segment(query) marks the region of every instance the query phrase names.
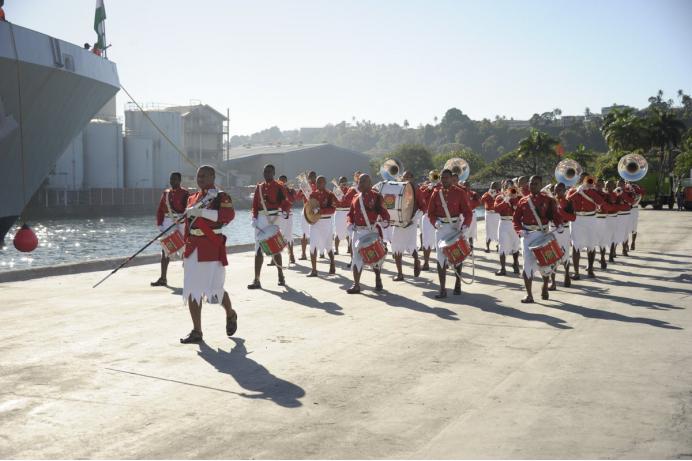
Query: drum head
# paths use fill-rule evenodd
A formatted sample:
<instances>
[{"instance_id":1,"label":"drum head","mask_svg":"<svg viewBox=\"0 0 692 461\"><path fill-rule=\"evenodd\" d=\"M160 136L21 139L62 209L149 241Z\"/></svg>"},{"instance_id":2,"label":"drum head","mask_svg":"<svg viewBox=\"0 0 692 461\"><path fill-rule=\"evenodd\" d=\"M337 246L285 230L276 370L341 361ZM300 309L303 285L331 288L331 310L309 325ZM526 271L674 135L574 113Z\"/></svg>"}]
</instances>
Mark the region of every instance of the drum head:
<instances>
[{"instance_id":1,"label":"drum head","mask_svg":"<svg viewBox=\"0 0 692 461\"><path fill-rule=\"evenodd\" d=\"M529 249L536 248L540 248L544 246L552 240L554 240L555 236L551 233L547 233L532 241L529 245Z\"/></svg>"},{"instance_id":2,"label":"drum head","mask_svg":"<svg viewBox=\"0 0 692 461\"><path fill-rule=\"evenodd\" d=\"M359 238L355 243L355 245L356 249L357 249L368 246L379 239L379 234L376 232L372 232L367 234L366 234Z\"/></svg>"},{"instance_id":3,"label":"drum head","mask_svg":"<svg viewBox=\"0 0 692 461\"><path fill-rule=\"evenodd\" d=\"M259 230L258 235L258 240L266 240L279 233L280 229L277 225L269 225Z\"/></svg>"},{"instance_id":4,"label":"drum head","mask_svg":"<svg viewBox=\"0 0 692 461\"><path fill-rule=\"evenodd\" d=\"M415 213L415 192L412 183L405 183L401 200L401 221L405 224L410 223Z\"/></svg>"},{"instance_id":5,"label":"drum head","mask_svg":"<svg viewBox=\"0 0 692 461\"><path fill-rule=\"evenodd\" d=\"M448 234L440 239L440 246L443 247L449 246L457 241L461 238L463 238L463 232L460 230L454 230L454 231Z\"/></svg>"}]
</instances>

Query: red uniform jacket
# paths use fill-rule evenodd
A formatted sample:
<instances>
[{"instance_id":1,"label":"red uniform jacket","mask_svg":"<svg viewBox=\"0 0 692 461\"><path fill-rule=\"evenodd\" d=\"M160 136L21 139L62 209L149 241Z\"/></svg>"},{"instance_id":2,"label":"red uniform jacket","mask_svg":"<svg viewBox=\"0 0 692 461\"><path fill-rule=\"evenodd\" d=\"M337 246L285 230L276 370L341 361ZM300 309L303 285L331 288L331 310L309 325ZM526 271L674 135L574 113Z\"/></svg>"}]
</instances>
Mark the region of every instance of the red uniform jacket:
<instances>
[{"instance_id":1,"label":"red uniform jacket","mask_svg":"<svg viewBox=\"0 0 692 461\"><path fill-rule=\"evenodd\" d=\"M510 198L509 202L505 201L505 194L498 194L495 199L494 204L494 211L500 214L501 217L513 216L517 205L519 201L520 197L516 197Z\"/></svg>"},{"instance_id":2,"label":"red uniform jacket","mask_svg":"<svg viewBox=\"0 0 692 461\"><path fill-rule=\"evenodd\" d=\"M570 190L567 194L567 199L573 203L575 213L582 212L595 212L598 208L604 204L604 200L600 193L595 189L591 188L592 189L585 189L584 193L593 200L593 202L587 199L580 194L577 189Z\"/></svg>"},{"instance_id":3,"label":"red uniform jacket","mask_svg":"<svg viewBox=\"0 0 692 461\"><path fill-rule=\"evenodd\" d=\"M384 198L376 191L372 189L364 194L357 193L350 205L347 217L347 222L356 226L365 226L367 225L361 209L359 197L363 195L363 202L370 224L373 226L379 216L382 221L388 222L390 218L389 212L384 205Z\"/></svg>"},{"instance_id":4,"label":"red uniform jacket","mask_svg":"<svg viewBox=\"0 0 692 461\"><path fill-rule=\"evenodd\" d=\"M333 215L335 211L335 206L338 201L335 196L333 192L326 190L320 190L318 189L311 193L310 198L319 201L320 213L322 216Z\"/></svg>"},{"instance_id":5,"label":"red uniform jacket","mask_svg":"<svg viewBox=\"0 0 692 461\"><path fill-rule=\"evenodd\" d=\"M558 207L558 212L564 224L571 221L575 221L576 215L574 212L574 208L570 201L565 197L557 197L556 199Z\"/></svg>"},{"instance_id":6,"label":"red uniform jacket","mask_svg":"<svg viewBox=\"0 0 692 461\"><path fill-rule=\"evenodd\" d=\"M192 224L192 218L188 217L186 220L184 257L189 257L197 248L197 260L201 262L216 261L220 261L225 267L227 263L225 243L226 237L222 234L212 233L216 229L220 229L234 219L235 213L232 202L231 197L224 192L219 192L218 196L206 206L207 209L218 210L218 217L217 221L210 221L201 217L197 218ZM207 190L202 190L190 196L187 205L189 208L205 197ZM200 236L192 235L191 230L200 230L205 234Z\"/></svg>"},{"instance_id":7,"label":"red uniform jacket","mask_svg":"<svg viewBox=\"0 0 692 461\"><path fill-rule=\"evenodd\" d=\"M480 197L478 193L469 188L463 188L465 191L467 195L471 209L474 210L480 206L482 202Z\"/></svg>"},{"instance_id":8,"label":"red uniform jacket","mask_svg":"<svg viewBox=\"0 0 692 461\"><path fill-rule=\"evenodd\" d=\"M335 206L338 209L349 209L351 202L357 191L349 186L338 186L344 195L341 201L337 199Z\"/></svg>"},{"instance_id":9,"label":"red uniform jacket","mask_svg":"<svg viewBox=\"0 0 692 461\"><path fill-rule=\"evenodd\" d=\"M430 199L427 210L428 218L434 227L438 218L446 219L446 214L440 198L440 194L444 194L444 198L447 204L450 216L452 219L463 215L463 226L467 227L471 225L473 214L473 210L470 206L466 192L460 187L453 186L448 189L440 188L434 190Z\"/></svg>"},{"instance_id":10,"label":"red uniform jacket","mask_svg":"<svg viewBox=\"0 0 692 461\"><path fill-rule=\"evenodd\" d=\"M624 189L618 196L621 206L620 211L629 211L636 202L636 194L632 190Z\"/></svg>"},{"instance_id":11,"label":"red uniform jacket","mask_svg":"<svg viewBox=\"0 0 692 461\"><path fill-rule=\"evenodd\" d=\"M294 202L298 200L299 198L299 192L294 189L290 188L285 185L283 187L284 192L289 203L291 207L293 206Z\"/></svg>"},{"instance_id":12,"label":"red uniform jacket","mask_svg":"<svg viewBox=\"0 0 692 461\"><path fill-rule=\"evenodd\" d=\"M483 194L481 198L481 202L483 205L486 211L495 211L494 208L495 200L498 195L499 194L492 195L489 190Z\"/></svg>"},{"instance_id":13,"label":"red uniform jacket","mask_svg":"<svg viewBox=\"0 0 692 461\"><path fill-rule=\"evenodd\" d=\"M181 187L177 189L166 189L163 193L156 213L157 225L160 226L163 224L164 218L168 213L168 207L167 202L174 213L180 214L184 213L190 193L187 189Z\"/></svg>"},{"instance_id":14,"label":"red uniform jacket","mask_svg":"<svg viewBox=\"0 0 692 461\"><path fill-rule=\"evenodd\" d=\"M282 210L287 213L291 209L291 204L287 198L285 187L280 184L276 181L272 180L272 181L258 184L255 189L252 206L252 214L253 218L257 218L260 211L263 211L260 195L263 197L268 211Z\"/></svg>"},{"instance_id":15,"label":"red uniform jacket","mask_svg":"<svg viewBox=\"0 0 692 461\"><path fill-rule=\"evenodd\" d=\"M554 199L542 193L535 195L531 194L520 199L513 216L513 227L517 233L524 229L524 225L529 226L538 225L528 202L530 198L542 223L546 227L551 220L557 226L561 225L563 221L557 209L557 204Z\"/></svg>"},{"instance_id":16,"label":"red uniform jacket","mask_svg":"<svg viewBox=\"0 0 692 461\"><path fill-rule=\"evenodd\" d=\"M620 201L617 193L613 191L605 193L605 200L609 206L606 213L615 215L619 211L622 209L622 204Z\"/></svg>"},{"instance_id":17,"label":"red uniform jacket","mask_svg":"<svg viewBox=\"0 0 692 461\"><path fill-rule=\"evenodd\" d=\"M440 187L439 183L431 186L429 185L421 185L418 190L419 194L418 193L417 199L420 203L419 202L419 207L423 212L427 212L429 201L431 197L434 190Z\"/></svg>"}]
</instances>

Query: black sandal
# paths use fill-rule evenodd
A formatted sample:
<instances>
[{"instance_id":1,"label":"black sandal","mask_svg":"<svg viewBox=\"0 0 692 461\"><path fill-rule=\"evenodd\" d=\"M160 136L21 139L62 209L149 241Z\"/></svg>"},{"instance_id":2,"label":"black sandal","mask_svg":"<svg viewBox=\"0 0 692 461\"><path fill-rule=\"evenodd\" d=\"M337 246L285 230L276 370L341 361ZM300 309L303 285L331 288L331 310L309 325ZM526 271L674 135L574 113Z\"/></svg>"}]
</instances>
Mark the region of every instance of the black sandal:
<instances>
[{"instance_id":1,"label":"black sandal","mask_svg":"<svg viewBox=\"0 0 692 461\"><path fill-rule=\"evenodd\" d=\"M360 293L360 286L353 285L353 286L349 288L346 290L348 294L356 294Z\"/></svg>"},{"instance_id":2,"label":"black sandal","mask_svg":"<svg viewBox=\"0 0 692 461\"><path fill-rule=\"evenodd\" d=\"M160 286L167 286L167 280L162 278L159 278L157 281L149 283L151 284L149 285L153 287Z\"/></svg>"},{"instance_id":3,"label":"black sandal","mask_svg":"<svg viewBox=\"0 0 692 461\"><path fill-rule=\"evenodd\" d=\"M527 304L534 303L534 300L532 296L527 296L521 300L521 303Z\"/></svg>"},{"instance_id":4,"label":"black sandal","mask_svg":"<svg viewBox=\"0 0 692 461\"><path fill-rule=\"evenodd\" d=\"M227 316L226 321L226 333L228 337L230 337L234 335L237 330L237 314L234 310L231 316Z\"/></svg>"},{"instance_id":5,"label":"black sandal","mask_svg":"<svg viewBox=\"0 0 692 461\"><path fill-rule=\"evenodd\" d=\"M435 295L435 298L438 299L442 299L447 298L447 291L445 290L446 291L441 291Z\"/></svg>"},{"instance_id":6,"label":"black sandal","mask_svg":"<svg viewBox=\"0 0 692 461\"><path fill-rule=\"evenodd\" d=\"M180 339L180 343L185 344L198 343L202 342L203 338L203 335L201 331L198 331L193 329L188 335L187 337L183 338Z\"/></svg>"},{"instance_id":7,"label":"black sandal","mask_svg":"<svg viewBox=\"0 0 692 461\"><path fill-rule=\"evenodd\" d=\"M255 281L247 286L248 289L262 289L261 284L259 280L255 280Z\"/></svg>"}]
</instances>

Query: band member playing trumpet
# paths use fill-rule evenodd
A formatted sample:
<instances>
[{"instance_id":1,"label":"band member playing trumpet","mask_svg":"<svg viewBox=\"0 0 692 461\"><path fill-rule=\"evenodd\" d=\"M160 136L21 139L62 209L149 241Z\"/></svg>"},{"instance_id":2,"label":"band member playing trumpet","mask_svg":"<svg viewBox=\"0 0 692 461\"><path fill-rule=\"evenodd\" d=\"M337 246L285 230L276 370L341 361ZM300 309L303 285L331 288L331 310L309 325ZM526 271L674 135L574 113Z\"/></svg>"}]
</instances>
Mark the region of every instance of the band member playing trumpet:
<instances>
[{"instance_id":1,"label":"band member playing trumpet","mask_svg":"<svg viewBox=\"0 0 692 461\"><path fill-rule=\"evenodd\" d=\"M574 279L578 280L580 276L579 272L580 250L585 249L587 253L588 262L587 271L589 279L595 277L593 266L597 247L599 242L599 237L597 233L598 225L596 215L596 211L600 209L604 202L602 196L595 190L595 181L593 177L586 175L584 178L581 185L576 188L569 191L566 196L568 200L572 202L577 217L571 226L571 234L573 250L572 255L574 267Z\"/></svg>"},{"instance_id":2,"label":"band member playing trumpet","mask_svg":"<svg viewBox=\"0 0 692 461\"><path fill-rule=\"evenodd\" d=\"M280 222L285 226L280 230L286 239L289 256L289 263L295 264L295 260L293 248L294 248L293 229L293 205L298 199L298 192L287 184L287 175L280 175L278 183L283 186L285 196L289 203L289 208L288 215L286 219L281 218ZM270 264L274 264L273 260Z\"/></svg>"},{"instance_id":3,"label":"band member playing trumpet","mask_svg":"<svg viewBox=\"0 0 692 461\"><path fill-rule=\"evenodd\" d=\"M516 185L519 191L520 197L528 196L530 194L529 177L525 176L521 176L517 178Z\"/></svg>"},{"instance_id":4,"label":"band member playing trumpet","mask_svg":"<svg viewBox=\"0 0 692 461\"><path fill-rule=\"evenodd\" d=\"M491 183L489 190L484 193L481 197L481 203L483 204L485 211L486 246L485 253L490 253L490 243L493 241L498 243L498 233L500 217L494 208L495 200L500 190L498 181L495 181Z\"/></svg>"},{"instance_id":5,"label":"band member playing trumpet","mask_svg":"<svg viewBox=\"0 0 692 461\"><path fill-rule=\"evenodd\" d=\"M471 247L473 248L474 242L477 238L477 219L475 214L475 210L481 205L481 200L479 194L471 189L469 181L464 181L460 183L460 186L466 193L469 201L469 205L472 211L472 221L469 227L469 236L468 236Z\"/></svg>"},{"instance_id":6,"label":"band member playing trumpet","mask_svg":"<svg viewBox=\"0 0 692 461\"><path fill-rule=\"evenodd\" d=\"M461 229L465 236L472 221L472 211L465 191L460 187L453 184L452 171L445 168L441 173L441 187L432 192L427 211L428 219L436 229L437 253L437 269L440 286L440 292L434 296L439 299L447 297L446 283L447 259L439 244L440 240L457 230ZM454 291L455 295L461 294L461 283L460 279L461 269L461 263L454 269L456 276L456 281Z\"/></svg>"},{"instance_id":7,"label":"band member playing trumpet","mask_svg":"<svg viewBox=\"0 0 692 461\"><path fill-rule=\"evenodd\" d=\"M496 197L494 204L494 208L500 219L497 232L496 233L499 244L499 256L501 268L494 274L498 276L502 276L506 275L506 255L512 255L513 259L513 270L515 274L519 274L519 251L521 247L521 242L513 226L512 220L520 198L518 190L513 184L512 180L507 180L505 187L504 192Z\"/></svg>"},{"instance_id":8,"label":"band member playing trumpet","mask_svg":"<svg viewBox=\"0 0 692 461\"><path fill-rule=\"evenodd\" d=\"M408 226L404 227L398 226L393 226L391 241L392 250L397 270L397 275L393 281L403 281L402 263L403 255L406 251L414 257L414 277L418 277L420 273L421 269L417 251L417 236L419 217L421 213L417 198L418 194L418 188L414 181L413 174L409 171L405 171L402 177L403 181L411 183L414 193L414 209L417 210Z\"/></svg>"},{"instance_id":9,"label":"band member playing trumpet","mask_svg":"<svg viewBox=\"0 0 692 461\"><path fill-rule=\"evenodd\" d=\"M198 192L189 197L186 210L185 249L183 257L184 280L183 293L184 300L188 305L193 325L193 329L187 337L181 339L180 343L197 343L202 341L201 312L203 297L211 304L221 303L226 312L226 335L231 336L237 331L237 314L232 308L228 293L224 290L225 268L227 263L225 242L226 238L222 233L222 227L234 219L235 213L230 196L223 192L216 193L206 206L199 206L198 202L204 202L214 188L215 172L213 166L200 166L197 173Z\"/></svg>"},{"instance_id":10,"label":"band member playing trumpet","mask_svg":"<svg viewBox=\"0 0 692 461\"><path fill-rule=\"evenodd\" d=\"M560 182L554 187L554 194L557 205L557 211L562 221L563 225L562 231L558 231L554 223L550 229L555 231L555 236L559 245L561 246L564 252L562 263L565 272L564 287L571 287L571 280L569 272L570 260L571 237L569 228L563 226L573 221L577 218L576 217L572 203L566 197L566 187L564 183ZM551 282L550 291L556 290L556 272L551 273Z\"/></svg>"},{"instance_id":11,"label":"band member playing trumpet","mask_svg":"<svg viewBox=\"0 0 692 461\"><path fill-rule=\"evenodd\" d=\"M535 175L529 179L529 188L530 194L520 199L513 217L514 229L522 239L524 264L523 275L527 296L520 301L524 303L533 303L532 288L533 277L536 272L540 273L537 261L529 247L534 241L544 235L551 220L556 227L558 232L562 230L562 220L558 212L555 200L541 192L542 184L542 177ZM541 274L543 281L541 296L544 300L550 299L548 288L549 276Z\"/></svg>"},{"instance_id":12,"label":"band member playing trumpet","mask_svg":"<svg viewBox=\"0 0 692 461\"><path fill-rule=\"evenodd\" d=\"M354 283L346 292L350 294L361 293L360 283L364 262L355 245L359 238L374 231L374 223L379 222L388 227L390 216L385 206L383 197L372 188L372 182L369 174L360 174L358 182L358 192L351 202L347 219L351 233L352 255L352 268ZM383 287L379 267L372 267L376 277L376 291L381 291Z\"/></svg>"},{"instance_id":13,"label":"band member playing trumpet","mask_svg":"<svg viewBox=\"0 0 692 461\"><path fill-rule=\"evenodd\" d=\"M306 249L309 237L310 237L311 225L307 221L302 214L302 225L301 248L302 252L300 260L306 260ZM317 175L315 171L310 171L308 174L307 179L311 189L311 192L313 192L317 189L316 185L316 181ZM309 200L309 196L305 196L304 192L300 191L299 198L303 198L304 204Z\"/></svg>"},{"instance_id":14,"label":"band member playing trumpet","mask_svg":"<svg viewBox=\"0 0 692 461\"><path fill-rule=\"evenodd\" d=\"M334 236L334 254L339 255L339 245L340 241L345 239L348 241L347 219L346 219L351 201L356 194L356 190L348 187L346 176L339 177L338 187L343 195L341 200L337 200L335 204L336 210L333 216ZM350 242L347 242L347 246L350 246Z\"/></svg>"},{"instance_id":15,"label":"band member playing trumpet","mask_svg":"<svg viewBox=\"0 0 692 461\"><path fill-rule=\"evenodd\" d=\"M429 271L429 261L431 250L436 248L435 234L435 230L434 226L424 213L421 219L421 236L423 255L423 261L422 270ZM439 174L435 169L429 172L427 184L422 185L419 189L417 199L420 204L421 210L427 212L429 202L434 190L440 187L439 178Z\"/></svg>"},{"instance_id":16,"label":"band member playing trumpet","mask_svg":"<svg viewBox=\"0 0 692 461\"><path fill-rule=\"evenodd\" d=\"M256 186L252 206L252 226L255 230L255 269L253 282L246 287L250 289L261 289L260 276L263 261L263 254L260 244L260 231L270 225L276 225L281 229L281 219L288 219L290 204L285 194L285 188L274 180L275 168L272 164L267 164L263 171L264 181ZM282 257L279 253L273 256L278 272L278 285L283 286L285 282L282 267Z\"/></svg>"},{"instance_id":17,"label":"band member playing trumpet","mask_svg":"<svg viewBox=\"0 0 692 461\"><path fill-rule=\"evenodd\" d=\"M315 214L319 213L320 219L314 224L312 224L310 231L310 254L312 270L307 277L317 277L317 256L318 252L327 252L329 257L330 263L329 275L335 274L335 266L333 249L332 217L335 211L335 207L337 200L333 192L326 189L326 178L323 176L319 176L316 181L317 189L310 195L310 199L316 200L318 204L318 208L313 210Z\"/></svg>"},{"instance_id":18,"label":"band member playing trumpet","mask_svg":"<svg viewBox=\"0 0 692 461\"><path fill-rule=\"evenodd\" d=\"M170 176L169 181L171 188L165 190L161 197L156 215L157 225L161 233L176 221L180 219L184 213L189 196L189 191L181 186L182 175L178 172L173 172ZM167 270L170 260L165 251L162 250L161 257L161 273L159 278L156 282L151 282L151 286L167 286ZM178 230L184 236L184 222L173 228Z\"/></svg>"}]
</instances>

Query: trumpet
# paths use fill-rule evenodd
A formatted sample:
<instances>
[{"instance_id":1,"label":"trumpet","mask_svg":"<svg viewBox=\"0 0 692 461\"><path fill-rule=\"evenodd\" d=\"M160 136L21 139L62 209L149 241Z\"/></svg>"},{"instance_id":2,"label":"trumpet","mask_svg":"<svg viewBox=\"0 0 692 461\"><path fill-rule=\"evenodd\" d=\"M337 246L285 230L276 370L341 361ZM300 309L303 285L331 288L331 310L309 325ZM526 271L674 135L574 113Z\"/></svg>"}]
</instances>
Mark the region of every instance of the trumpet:
<instances>
[{"instance_id":1,"label":"trumpet","mask_svg":"<svg viewBox=\"0 0 692 461\"><path fill-rule=\"evenodd\" d=\"M431 170L428 175L428 180L431 182L435 182L439 181L440 177L440 173L439 171L435 169L436 170Z\"/></svg>"}]
</instances>

